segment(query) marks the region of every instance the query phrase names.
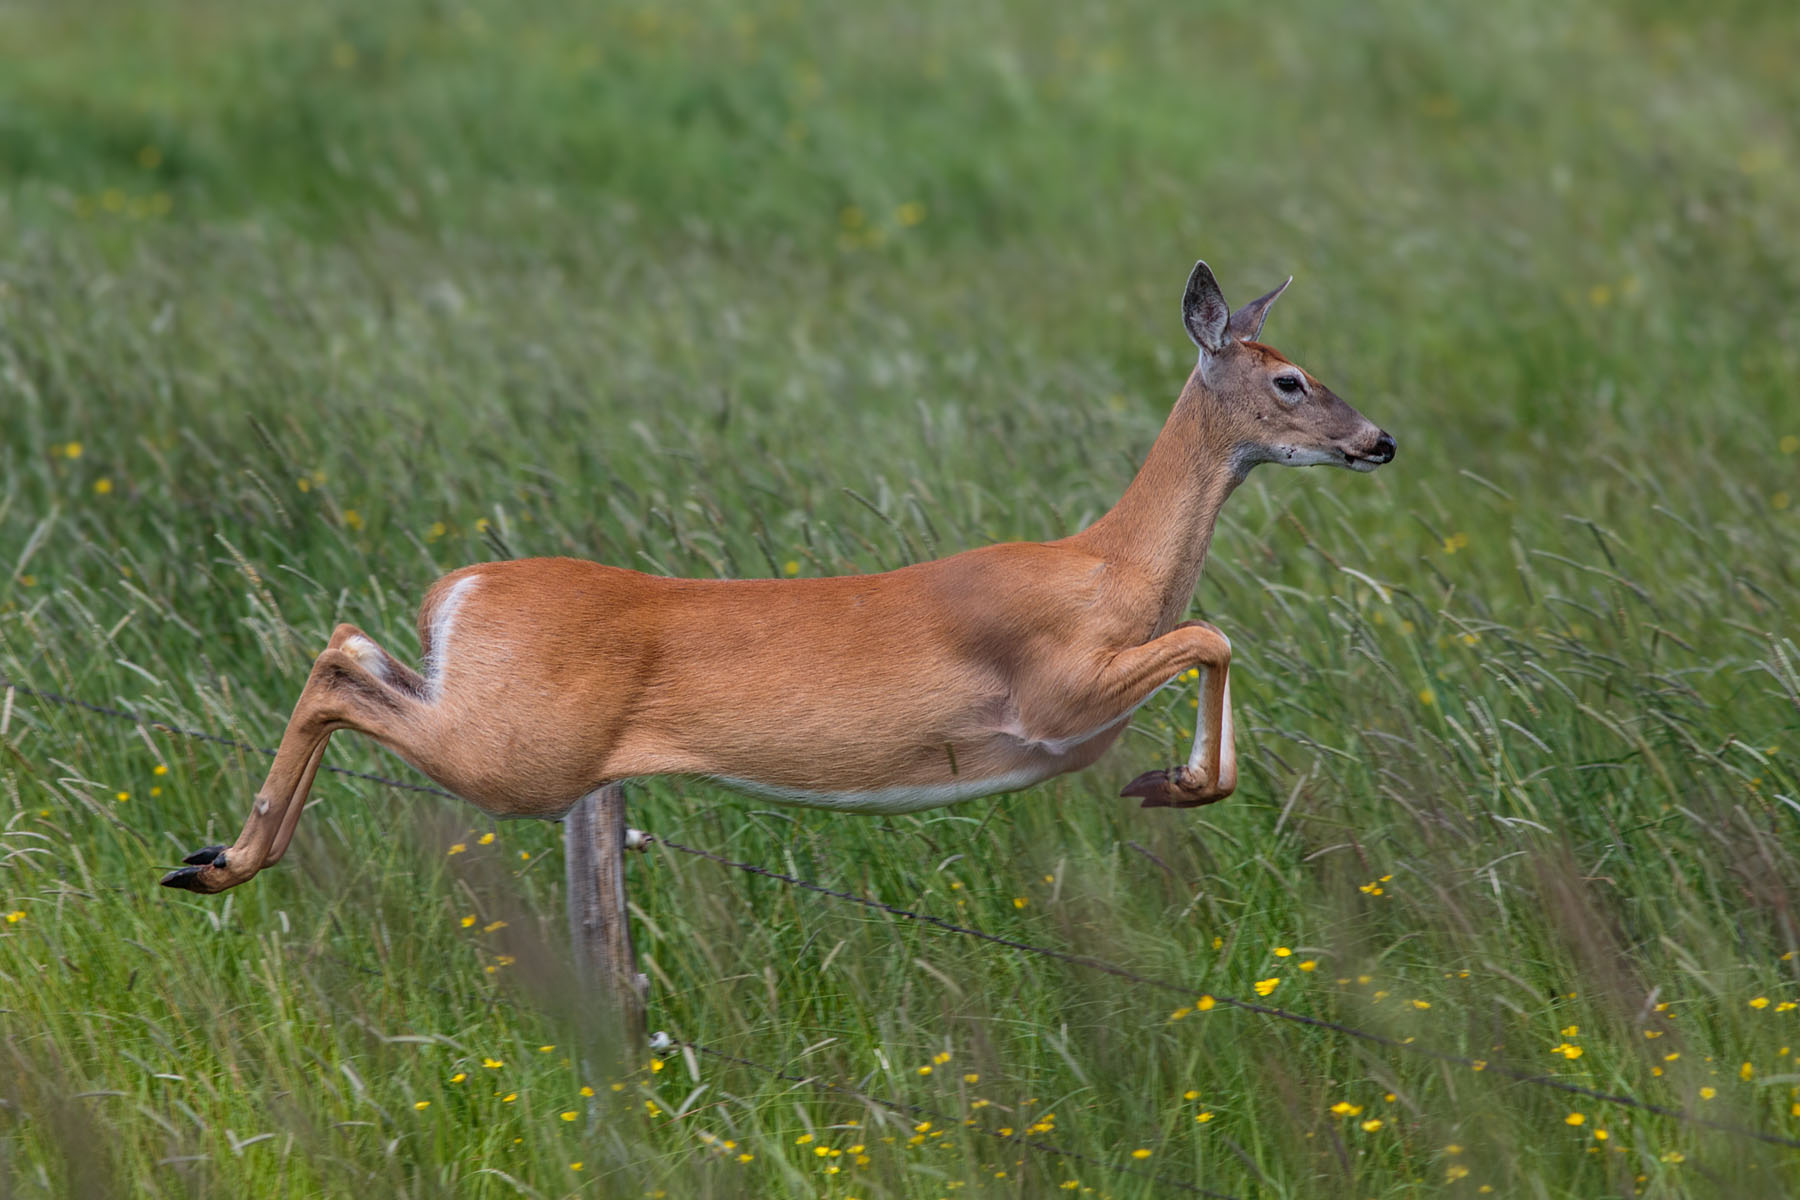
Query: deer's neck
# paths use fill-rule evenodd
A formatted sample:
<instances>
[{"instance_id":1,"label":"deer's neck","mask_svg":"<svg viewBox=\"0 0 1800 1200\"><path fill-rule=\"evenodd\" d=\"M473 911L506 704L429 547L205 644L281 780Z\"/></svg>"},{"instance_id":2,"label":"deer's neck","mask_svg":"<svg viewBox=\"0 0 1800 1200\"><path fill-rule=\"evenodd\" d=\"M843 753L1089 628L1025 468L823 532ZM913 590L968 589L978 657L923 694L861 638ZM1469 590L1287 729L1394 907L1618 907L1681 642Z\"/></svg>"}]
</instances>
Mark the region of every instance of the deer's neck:
<instances>
[{"instance_id":1,"label":"deer's neck","mask_svg":"<svg viewBox=\"0 0 1800 1200\"><path fill-rule=\"evenodd\" d=\"M1088 549L1109 561L1128 566L1151 582L1155 609L1154 634L1161 634L1178 622L1192 599L1211 541L1221 507L1242 478L1234 453L1237 443L1225 427L1215 401L1196 371L1190 378L1139 472L1115 507L1078 536Z\"/></svg>"}]
</instances>

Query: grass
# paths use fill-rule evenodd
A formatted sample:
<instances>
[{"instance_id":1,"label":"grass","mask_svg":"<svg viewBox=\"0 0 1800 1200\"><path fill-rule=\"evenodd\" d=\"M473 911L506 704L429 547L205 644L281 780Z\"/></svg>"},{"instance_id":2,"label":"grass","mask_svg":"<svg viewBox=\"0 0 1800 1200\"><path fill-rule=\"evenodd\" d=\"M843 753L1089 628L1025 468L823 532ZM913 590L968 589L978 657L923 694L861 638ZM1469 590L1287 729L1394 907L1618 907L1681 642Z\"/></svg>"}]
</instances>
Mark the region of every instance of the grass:
<instances>
[{"instance_id":1,"label":"grass","mask_svg":"<svg viewBox=\"0 0 1800 1200\"><path fill-rule=\"evenodd\" d=\"M439 572L481 557L565 553L684 576L865 572L997 540L1062 536L1107 508L1142 457L1190 363L1175 304L1191 259L1204 253L1239 302L1296 273L1266 335L1399 437L1399 459L1376 476L1260 471L1229 505L1194 607L1233 636L1242 785L1229 803L1193 813L1142 812L1112 798L1126 778L1185 756L1189 698L1166 692L1098 768L1015 795L890 821L777 809L698 783L653 782L633 790L633 824L743 860L1152 974L1290 1009L1725 1121L1800 1137L1794 836L1800 743L1800 421L1794 417L1800 168L1789 141L1795 31L1783 5L1323 5L1040 9L1002 0L878 10L841 6L286 5L86 2L0 9L0 669L10 678L268 746L333 623L350 619L410 655L415 598ZM1135 1168L1240 1196L1788 1196L1800 1183L1794 1151L1144 989L837 903L663 849L629 866L653 1029L951 1115L932 1126L720 1060L681 1056L610 1079L580 1066L588 1026L565 985L559 831L341 777L326 778L285 864L221 899L163 893L154 877L203 838L230 840L266 764L259 757L16 696L0 726L0 1194L987 1197L1170 1194ZM391 774L400 764L345 738L330 761ZM1085 1157L1020 1149L1005 1128Z\"/></svg>"}]
</instances>

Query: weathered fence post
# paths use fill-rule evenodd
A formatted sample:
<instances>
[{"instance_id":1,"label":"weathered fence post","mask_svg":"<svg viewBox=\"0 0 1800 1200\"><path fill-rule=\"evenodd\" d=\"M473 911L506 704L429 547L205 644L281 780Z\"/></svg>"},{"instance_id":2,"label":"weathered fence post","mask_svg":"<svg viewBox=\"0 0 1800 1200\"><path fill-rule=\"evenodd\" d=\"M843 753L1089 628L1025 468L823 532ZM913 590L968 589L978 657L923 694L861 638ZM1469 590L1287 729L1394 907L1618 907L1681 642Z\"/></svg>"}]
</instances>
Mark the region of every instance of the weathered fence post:
<instances>
[{"instance_id":1,"label":"weathered fence post","mask_svg":"<svg viewBox=\"0 0 1800 1200\"><path fill-rule=\"evenodd\" d=\"M616 1036L625 1062L637 1064L646 1052L644 1000L648 981L638 973L630 935L626 896L624 853L627 848L624 793L621 785L614 782L584 797L568 814L564 822L569 921L576 974L581 986L599 999L601 1009L618 1020L615 1028L601 1033L607 1041Z\"/></svg>"}]
</instances>

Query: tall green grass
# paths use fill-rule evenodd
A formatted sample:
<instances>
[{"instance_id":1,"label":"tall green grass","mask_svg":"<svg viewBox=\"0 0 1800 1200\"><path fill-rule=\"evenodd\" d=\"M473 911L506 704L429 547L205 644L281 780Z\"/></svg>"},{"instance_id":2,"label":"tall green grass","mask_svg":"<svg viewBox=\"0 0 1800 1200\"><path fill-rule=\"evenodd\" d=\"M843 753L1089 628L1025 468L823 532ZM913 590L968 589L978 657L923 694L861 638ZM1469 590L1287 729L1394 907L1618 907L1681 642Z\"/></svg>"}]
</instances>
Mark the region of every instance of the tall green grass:
<instances>
[{"instance_id":1,"label":"tall green grass","mask_svg":"<svg viewBox=\"0 0 1800 1200\"><path fill-rule=\"evenodd\" d=\"M1232 635L1243 784L1229 803L1191 813L1142 812L1112 797L1126 778L1185 756L1190 699L1165 692L1099 768L1016 795L893 820L776 809L703 784L653 781L632 790L632 823L736 858L1162 977L1283 1007L1720 1120L1800 1137L1794 833L1800 736L1796 180L1794 27L1783 5L1334 5L840 6L236 5L86 1L0 10L0 670L13 679L269 746L333 623L350 619L410 656L415 598L439 572L478 558L569 553L676 575L872 572L993 540L1060 537L1106 509L1132 475L1190 365L1175 300L1197 254L1241 301L1296 273L1266 335L1399 437L1399 459L1376 476L1261 471L1231 500L1194 608ZM931 1124L705 1056L603 1078L581 1065L588 1023L566 976L558 831L338 776L323 778L287 863L223 898L163 893L154 878L202 839L230 840L266 765L261 757L15 696L0 729L0 1195L921 1196L1168 1195L1132 1167L1242 1196L1787 1196L1798 1186L1794 1152L1217 1007L894 920L662 849L629 867L653 1029L953 1117ZM331 762L393 774L399 763L345 737ZM1087 1157L1066 1160L989 1135L1005 1128Z\"/></svg>"}]
</instances>

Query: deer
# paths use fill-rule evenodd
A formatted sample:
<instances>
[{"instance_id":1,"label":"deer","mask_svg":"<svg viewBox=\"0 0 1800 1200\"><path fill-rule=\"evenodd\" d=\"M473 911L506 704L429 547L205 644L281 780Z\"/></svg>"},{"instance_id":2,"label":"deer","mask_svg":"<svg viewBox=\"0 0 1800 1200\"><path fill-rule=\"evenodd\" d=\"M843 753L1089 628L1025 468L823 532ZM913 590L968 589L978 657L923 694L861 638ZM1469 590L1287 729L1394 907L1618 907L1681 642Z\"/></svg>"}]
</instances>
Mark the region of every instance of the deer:
<instances>
[{"instance_id":1,"label":"deer","mask_svg":"<svg viewBox=\"0 0 1800 1200\"><path fill-rule=\"evenodd\" d=\"M699 777L783 803L864 814L905 813L1023 789L1094 764L1153 694L1197 669L1196 731L1187 763L1140 774L1121 791L1149 808L1206 806L1230 796L1237 784L1228 636L1204 620L1186 620L1222 505L1257 464L1333 465L1367 473L1394 459L1395 439L1259 337L1269 309L1293 279L1233 312L1204 260L1188 277L1181 314L1198 359L1145 460L1117 504L1081 531L1056 541L993 544L875 574L783 579L672 579L573 558L532 558L462 566L429 587L418 614L422 669L413 670L352 624L339 624L313 665L237 841L198 850L160 881L169 887L214 894L243 883L285 856L332 734L348 729L373 739L449 791L495 816L556 819L608 784L645 776Z\"/></svg>"}]
</instances>

